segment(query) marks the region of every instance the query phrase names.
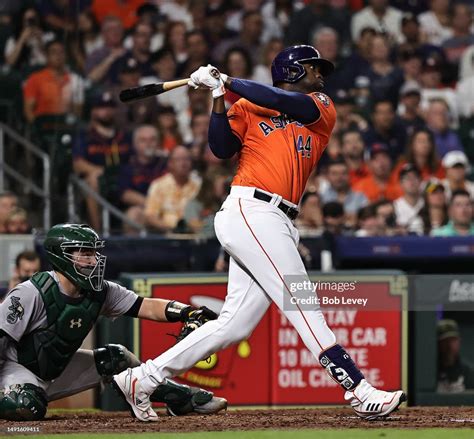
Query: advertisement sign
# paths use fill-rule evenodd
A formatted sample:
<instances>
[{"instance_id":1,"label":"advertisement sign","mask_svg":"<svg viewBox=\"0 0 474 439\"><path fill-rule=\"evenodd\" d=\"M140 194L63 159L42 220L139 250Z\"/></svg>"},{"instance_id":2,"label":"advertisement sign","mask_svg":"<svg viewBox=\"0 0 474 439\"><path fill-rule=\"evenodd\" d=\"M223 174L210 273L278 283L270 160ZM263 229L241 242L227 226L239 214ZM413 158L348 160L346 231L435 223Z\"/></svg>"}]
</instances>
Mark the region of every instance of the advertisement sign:
<instances>
[{"instance_id":1,"label":"advertisement sign","mask_svg":"<svg viewBox=\"0 0 474 439\"><path fill-rule=\"evenodd\" d=\"M191 385L208 389L221 396L225 396L229 400L236 404L268 404L270 399L270 344L270 315L268 312L253 333L250 338L216 353L198 363L176 380ZM184 303L190 303L196 306L206 306L218 312L222 307L226 293L226 282L210 283L185 283L186 279L177 279L177 285L163 285L155 284L152 289L152 297L172 298ZM153 322L141 321L139 342L141 359L154 358L176 343L172 336L158 336L157 330L159 325ZM173 324L167 332L179 333L180 324Z\"/></svg>"},{"instance_id":2,"label":"advertisement sign","mask_svg":"<svg viewBox=\"0 0 474 439\"><path fill-rule=\"evenodd\" d=\"M401 298L390 294L388 282L370 282L358 281L350 294L341 295L332 291L319 290L318 295L328 325L336 335L337 342L343 346L361 370L368 381L377 387L386 390L399 390L402 386L402 328ZM272 323L272 404L322 404L343 403L344 392L338 389L339 385L319 366L319 362L304 345L295 330L281 311L273 308ZM349 306L343 305L350 300L354 302L360 302L360 306Z\"/></svg>"},{"instance_id":3,"label":"advertisement sign","mask_svg":"<svg viewBox=\"0 0 474 439\"><path fill-rule=\"evenodd\" d=\"M273 304L249 339L227 348L201 361L178 378L180 382L206 388L228 399L232 405L255 405L344 404L344 393L320 366L318 360L307 350L294 329L281 311ZM339 343L345 347L370 382L385 390L406 389L406 297L407 283L404 275L348 275L311 273L312 281L343 282L350 279L356 286L346 294L324 288L324 284L318 285L318 298L327 302L321 306L328 324L334 332ZM172 299L198 306L204 305L216 311L221 309L226 293L226 276L208 275L203 276L186 274L178 276L133 276L130 287L143 296ZM155 357L175 344L174 338L166 334L179 332L180 324L161 325L153 322L135 320L135 351L142 361ZM352 305L346 305L349 297Z\"/></svg>"}]
</instances>

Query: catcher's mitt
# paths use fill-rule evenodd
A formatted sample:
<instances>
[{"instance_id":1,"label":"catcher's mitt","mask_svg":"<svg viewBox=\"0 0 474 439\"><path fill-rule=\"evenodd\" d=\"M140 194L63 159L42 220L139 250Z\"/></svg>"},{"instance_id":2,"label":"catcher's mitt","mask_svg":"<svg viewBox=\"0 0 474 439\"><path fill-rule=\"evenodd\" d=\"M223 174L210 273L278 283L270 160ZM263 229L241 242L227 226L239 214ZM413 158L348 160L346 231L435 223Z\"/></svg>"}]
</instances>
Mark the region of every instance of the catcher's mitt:
<instances>
[{"instance_id":1,"label":"catcher's mitt","mask_svg":"<svg viewBox=\"0 0 474 439\"><path fill-rule=\"evenodd\" d=\"M204 306L199 308L195 308L191 306L189 306L182 309L180 314L180 319L183 323L180 333L176 337L176 341L178 342L185 338L192 332L201 326L208 321L217 319L218 315L214 312L208 308Z\"/></svg>"}]
</instances>

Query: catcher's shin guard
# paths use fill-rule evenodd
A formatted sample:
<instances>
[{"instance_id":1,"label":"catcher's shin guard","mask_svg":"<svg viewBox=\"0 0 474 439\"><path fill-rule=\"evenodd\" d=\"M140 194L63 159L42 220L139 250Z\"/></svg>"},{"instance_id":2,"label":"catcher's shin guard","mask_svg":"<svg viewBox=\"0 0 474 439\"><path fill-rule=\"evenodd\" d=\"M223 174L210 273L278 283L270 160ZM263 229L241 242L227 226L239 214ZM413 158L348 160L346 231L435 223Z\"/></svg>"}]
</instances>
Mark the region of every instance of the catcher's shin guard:
<instances>
[{"instance_id":1,"label":"catcher's shin guard","mask_svg":"<svg viewBox=\"0 0 474 439\"><path fill-rule=\"evenodd\" d=\"M98 373L103 377L111 379L113 375L118 374L127 369L139 366L141 363L135 355L122 345L116 344L108 344L101 348L94 349L94 359Z\"/></svg>"},{"instance_id":2,"label":"catcher's shin guard","mask_svg":"<svg viewBox=\"0 0 474 439\"><path fill-rule=\"evenodd\" d=\"M154 393L150 397L151 402L161 402L166 404L169 414L176 416L185 415L194 412L196 407L204 405L213 399L213 393L205 390L192 387L178 383L169 379L167 379L165 383L158 386Z\"/></svg>"},{"instance_id":3,"label":"catcher's shin guard","mask_svg":"<svg viewBox=\"0 0 474 439\"><path fill-rule=\"evenodd\" d=\"M46 392L38 386L27 383L20 385L14 385L4 390L0 391L0 419L15 421L33 421L43 419L46 413L48 404Z\"/></svg>"}]
</instances>

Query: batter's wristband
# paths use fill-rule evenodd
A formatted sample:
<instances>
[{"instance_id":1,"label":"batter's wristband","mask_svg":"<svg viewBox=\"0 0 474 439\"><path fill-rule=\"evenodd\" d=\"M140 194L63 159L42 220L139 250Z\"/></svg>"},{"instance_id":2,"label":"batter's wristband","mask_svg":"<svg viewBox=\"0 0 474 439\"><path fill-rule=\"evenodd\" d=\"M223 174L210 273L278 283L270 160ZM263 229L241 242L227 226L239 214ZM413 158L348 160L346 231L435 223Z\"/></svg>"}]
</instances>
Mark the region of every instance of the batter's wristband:
<instances>
[{"instance_id":1,"label":"batter's wristband","mask_svg":"<svg viewBox=\"0 0 474 439\"><path fill-rule=\"evenodd\" d=\"M225 83L220 83L222 84L218 87L212 90L212 97L215 99L224 95L226 91L224 84Z\"/></svg>"},{"instance_id":2,"label":"batter's wristband","mask_svg":"<svg viewBox=\"0 0 474 439\"><path fill-rule=\"evenodd\" d=\"M170 301L166 306L165 311L165 315L168 321L171 322L176 322L183 321L182 319L182 315L183 311L187 308L191 308L191 306L186 304L181 303L177 301Z\"/></svg>"}]
</instances>

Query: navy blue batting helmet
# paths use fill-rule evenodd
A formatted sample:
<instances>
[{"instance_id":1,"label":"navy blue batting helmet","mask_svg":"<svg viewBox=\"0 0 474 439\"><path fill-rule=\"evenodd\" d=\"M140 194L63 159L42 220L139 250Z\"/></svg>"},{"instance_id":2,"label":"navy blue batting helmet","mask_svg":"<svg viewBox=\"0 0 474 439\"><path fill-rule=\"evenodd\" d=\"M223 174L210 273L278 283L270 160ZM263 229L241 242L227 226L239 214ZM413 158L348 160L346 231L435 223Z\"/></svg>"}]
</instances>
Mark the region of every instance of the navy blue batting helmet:
<instances>
[{"instance_id":1,"label":"navy blue batting helmet","mask_svg":"<svg viewBox=\"0 0 474 439\"><path fill-rule=\"evenodd\" d=\"M313 47L309 45L295 45L287 48L281 51L274 59L271 67L272 79L274 85L281 82L294 83L303 78L307 74L302 64L308 63L319 65L321 73L324 77L332 73L334 69L333 63L328 60L321 58L320 53Z\"/></svg>"}]
</instances>

